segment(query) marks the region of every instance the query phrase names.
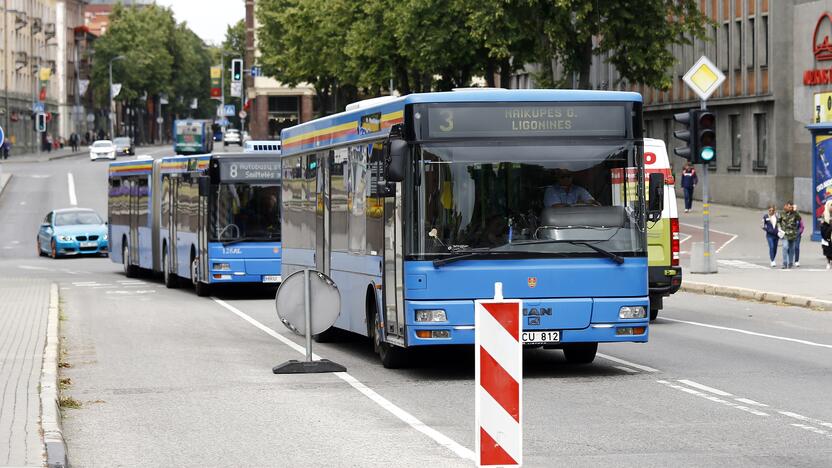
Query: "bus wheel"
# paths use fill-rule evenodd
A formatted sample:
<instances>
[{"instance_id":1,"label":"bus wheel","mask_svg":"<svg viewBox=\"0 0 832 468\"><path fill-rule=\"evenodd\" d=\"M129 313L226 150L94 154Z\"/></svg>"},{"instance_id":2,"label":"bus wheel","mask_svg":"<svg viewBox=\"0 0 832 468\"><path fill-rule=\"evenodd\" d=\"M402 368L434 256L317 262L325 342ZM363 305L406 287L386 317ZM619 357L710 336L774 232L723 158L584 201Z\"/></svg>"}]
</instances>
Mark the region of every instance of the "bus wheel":
<instances>
[{"instance_id":1,"label":"bus wheel","mask_svg":"<svg viewBox=\"0 0 832 468\"><path fill-rule=\"evenodd\" d=\"M135 268L129 264L128 252L129 254L128 246L127 242L123 242L122 253L122 258L123 270L126 277L131 278L136 276Z\"/></svg>"},{"instance_id":2,"label":"bus wheel","mask_svg":"<svg viewBox=\"0 0 832 468\"><path fill-rule=\"evenodd\" d=\"M191 264L191 277L195 292L199 297L205 297L210 295L210 285L206 283L199 281L198 277L199 257L193 257Z\"/></svg>"},{"instance_id":3,"label":"bus wheel","mask_svg":"<svg viewBox=\"0 0 832 468\"><path fill-rule=\"evenodd\" d=\"M570 344L564 345L563 352L568 363L575 364L587 364L594 361L597 351L598 343L578 343L574 344Z\"/></svg>"},{"instance_id":4,"label":"bus wheel","mask_svg":"<svg viewBox=\"0 0 832 468\"><path fill-rule=\"evenodd\" d=\"M170 257L167 251L167 245L163 249L163 259L162 263L164 271L164 283L167 288L172 289L178 287L178 282L176 276L172 272L172 266L170 263Z\"/></svg>"},{"instance_id":5,"label":"bus wheel","mask_svg":"<svg viewBox=\"0 0 832 468\"><path fill-rule=\"evenodd\" d=\"M407 350L403 348L381 341L380 325L377 312L375 315L374 313L373 342L375 351L379 354L380 359L383 366L388 369L397 369L407 366Z\"/></svg>"},{"instance_id":6,"label":"bus wheel","mask_svg":"<svg viewBox=\"0 0 832 468\"><path fill-rule=\"evenodd\" d=\"M650 312L650 319L648 319L652 322L656 320L658 316L659 310L660 309L652 309L651 307Z\"/></svg>"}]
</instances>

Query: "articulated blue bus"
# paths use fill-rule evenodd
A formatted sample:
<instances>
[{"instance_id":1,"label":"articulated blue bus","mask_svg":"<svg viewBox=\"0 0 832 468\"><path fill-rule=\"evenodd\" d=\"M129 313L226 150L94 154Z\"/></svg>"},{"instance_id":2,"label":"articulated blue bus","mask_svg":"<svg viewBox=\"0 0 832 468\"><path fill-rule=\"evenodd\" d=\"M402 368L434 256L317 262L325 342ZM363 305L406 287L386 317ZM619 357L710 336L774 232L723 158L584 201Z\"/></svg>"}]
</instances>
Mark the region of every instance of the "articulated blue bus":
<instances>
[{"instance_id":1,"label":"articulated blue bus","mask_svg":"<svg viewBox=\"0 0 832 468\"><path fill-rule=\"evenodd\" d=\"M558 90L491 90L417 94L352 104L345 112L282 130L283 276L308 267L330 275L342 291L341 311L335 327L371 337L385 368L404 364L408 347L474 343L474 300L493 298L496 282L502 282L505 297L524 300L523 341L529 347L561 348L568 362L589 363L595 358L598 342L647 342L649 316L646 223L661 216L662 193L645 194L641 97L638 93Z\"/></svg>"},{"instance_id":2,"label":"articulated blue bus","mask_svg":"<svg viewBox=\"0 0 832 468\"><path fill-rule=\"evenodd\" d=\"M280 169L279 153L271 151L242 153L168 157L155 160L139 160L111 163L109 173L109 227L113 262L122 263L126 276L135 276L140 268L161 274L167 287L174 288L184 279L193 285L198 296L208 295L212 285L230 283L277 283L281 282Z\"/></svg>"}]
</instances>

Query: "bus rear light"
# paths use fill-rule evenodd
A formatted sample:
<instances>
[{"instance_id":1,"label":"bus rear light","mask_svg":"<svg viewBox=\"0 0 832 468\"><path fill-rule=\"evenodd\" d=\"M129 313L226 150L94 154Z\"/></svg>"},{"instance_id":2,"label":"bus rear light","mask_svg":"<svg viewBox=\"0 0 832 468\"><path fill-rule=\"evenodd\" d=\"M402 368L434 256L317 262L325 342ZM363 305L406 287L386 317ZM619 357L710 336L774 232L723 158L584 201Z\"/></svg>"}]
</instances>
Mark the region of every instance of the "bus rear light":
<instances>
[{"instance_id":1,"label":"bus rear light","mask_svg":"<svg viewBox=\"0 0 832 468\"><path fill-rule=\"evenodd\" d=\"M671 240L671 266L679 266L680 256L680 239L679 222L678 218L673 218L670 220Z\"/></svg>"},{"instance_id":2,"label":"bus rear light","mask_svg":"<svg viewBox=\"0 0 832 468\"><path fill-rule=\"evenodd\" d=\"M446 322L447 318L445 310L441 309L435 309L431 310L415 310L415 322Z\"/></svg>"},{"instance_id":3,"label":"bus rear light","mask_svg":"<svg viewBox=\"0 0 832 468\"><path fill-rule=\"evenodd\" d=\"M450 339L450 330L417 330L415 335L419 338L426 339Z\"/></svg>"},{"instance_id":4,"label":"bus rear light","mask_svg":"<svg viewBox=\"0 0 832 468\"><path fill-rule=\"evenodd\" d=\"M645 327L622 327L616 329L616 335L622 336L626 336L639 335L644 334L646 329Z\"/></svg>"}]
</instances>

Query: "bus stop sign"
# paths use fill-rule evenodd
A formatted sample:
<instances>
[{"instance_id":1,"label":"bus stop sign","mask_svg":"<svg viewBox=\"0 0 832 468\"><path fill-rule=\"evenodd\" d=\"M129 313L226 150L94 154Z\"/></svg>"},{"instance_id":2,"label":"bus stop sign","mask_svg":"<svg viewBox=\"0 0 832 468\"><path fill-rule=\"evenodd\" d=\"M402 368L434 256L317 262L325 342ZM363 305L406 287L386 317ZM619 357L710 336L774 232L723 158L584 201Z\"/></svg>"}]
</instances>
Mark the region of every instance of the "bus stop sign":
<instances>
[{"instance_id":1,"label":"bus stop sign","mask_svg":"<svg viewBox=\"0 0 832 468\"><path fill-rule=\"evenodd\" d=\"M2 127L0 125L0 146L2 146L5 137L4 132Z\"/></svg>"}]
</instances>

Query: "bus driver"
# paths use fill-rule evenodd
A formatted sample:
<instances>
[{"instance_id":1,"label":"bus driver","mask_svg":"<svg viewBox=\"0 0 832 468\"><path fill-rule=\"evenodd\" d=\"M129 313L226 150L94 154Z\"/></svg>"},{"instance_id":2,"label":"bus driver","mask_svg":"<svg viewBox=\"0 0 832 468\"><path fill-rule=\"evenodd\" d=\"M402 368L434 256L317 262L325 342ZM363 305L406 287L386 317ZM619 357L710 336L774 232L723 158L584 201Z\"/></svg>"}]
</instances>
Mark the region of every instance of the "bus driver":
<instances>
[{"instance_id":1,"label":"bus driver","mask_svg":"<svg viewBox=\"0 0 832 468\"><path fill-rule=\"evenodd\" d=\"M566 169L557 169L555 172L557 183L546 188L544 195L544 207L564 207L578 205L600 205L585 188L573 184L573 176L572 172Z\"/></svg>"}]
</instances>

